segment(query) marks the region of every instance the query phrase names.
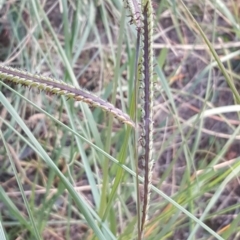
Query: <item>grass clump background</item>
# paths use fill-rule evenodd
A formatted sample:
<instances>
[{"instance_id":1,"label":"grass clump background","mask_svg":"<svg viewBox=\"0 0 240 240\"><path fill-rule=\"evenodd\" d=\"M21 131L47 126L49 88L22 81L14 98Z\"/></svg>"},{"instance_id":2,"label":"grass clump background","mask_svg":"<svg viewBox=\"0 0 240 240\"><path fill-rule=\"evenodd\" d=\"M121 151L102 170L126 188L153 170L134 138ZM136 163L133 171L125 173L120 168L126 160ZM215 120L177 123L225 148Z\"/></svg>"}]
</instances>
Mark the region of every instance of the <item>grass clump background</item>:
<instances>
[{"instance_id":1,"label":"grass clump background","mask_svg":"<svg viewBox=\"0 0 240 240\"><path fill-rule=\"evenodd\" d=\"M7 83L1 78L0 88L0 239L190 239L239 239L239 171L240 137L239 120L240 100L239 95L240 49L239 1L171 1L153 2L155 12L153 46L155 61L153 116L153 158L155 162L153 169L150 201L144 234L140 237L137 227L141 210L138 206L138 192L143 195L142 175L140 170L139 184L136 184L134 130L97 108L91 108L86 104L69 99ZM3 1L0 7L0 64L62 80L75 87L79 86L110 102L133 119L135 112L140 112L140 105L134 110L136 42L137 33L136 26L129 24L129 14L122 1Z\"/></svg>"}]
</instances>

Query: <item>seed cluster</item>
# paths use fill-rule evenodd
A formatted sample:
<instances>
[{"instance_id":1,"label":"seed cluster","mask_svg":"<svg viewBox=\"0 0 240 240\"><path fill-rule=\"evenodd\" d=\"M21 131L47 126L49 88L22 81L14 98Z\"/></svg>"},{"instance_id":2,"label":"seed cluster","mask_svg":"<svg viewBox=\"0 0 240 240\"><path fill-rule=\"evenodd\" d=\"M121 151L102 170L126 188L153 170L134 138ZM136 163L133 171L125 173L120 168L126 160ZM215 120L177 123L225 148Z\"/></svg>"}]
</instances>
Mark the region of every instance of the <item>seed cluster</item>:
<instances>
[{"instance_id":1,"label":"seed cluster","mask_svg":"<svg viewBox=\"0 0 240 240\"><path fill-rule=\"evenodd\" d=\"M125 0L127 1L127 6L131 14L131 23L135 24L138 32L142 40L142 56L139 60L138 69L141 76L140 85L140 89L139 93L141 110L141 121L140 125L141 129L140 139L139 142L142 149L142 153L140 157L138 166L144 173L144 183L142 215L141 225L140 230L142 234L144 229L145 223L147 220L147 214L149 206L150 196L150 187L152 175L153 161L152 155L153 141L153 94L154 90L153 75L153 9L152 4L150 0L142 0L141 4L136 0L129 1Z\"/></svg>"},{"instance_id":2,"label":"seed cluster","mask_svg":"<svg viewBox=\"0 0 240 240\"><path fill-rule=\"evenodd\" d=\"M124 123L132 127L136 126L135 125L128 115L124 113L119 109L115 107L110 103L84 90L76 88L70 85L45 76L31 74L27 72L13 68L0 65L0 78L4 80L31 87L35 87L46 92L53 94L66 96L68 99L72 98L78 101L82 101L93 107L99 107L103 110L112 114L119 120Z\"/></svg>"},{"instance_id":3,"label":"seed cluster","mask_svg":"<svg viewBox=\"0 0 240 240\"><path fill-rule=\"evenodd\" d=\"M141 232L143 232L144 226L147 219L147 214L149 206L150 194L150 187L152 175L153 159L152 160L153 134L153 91L154 93L153 84L153 28L153 10L151 2L146 0L142 2L143 28L142 40L143 48L142 46L143 55L142 80L141 85L142 93L141 97L142 111L141 125L142 124L141 140L141 144L143 149L143 153L142 158L144 161L144 188L143 209L141 227Z\"/></svg>"}]
</instances>

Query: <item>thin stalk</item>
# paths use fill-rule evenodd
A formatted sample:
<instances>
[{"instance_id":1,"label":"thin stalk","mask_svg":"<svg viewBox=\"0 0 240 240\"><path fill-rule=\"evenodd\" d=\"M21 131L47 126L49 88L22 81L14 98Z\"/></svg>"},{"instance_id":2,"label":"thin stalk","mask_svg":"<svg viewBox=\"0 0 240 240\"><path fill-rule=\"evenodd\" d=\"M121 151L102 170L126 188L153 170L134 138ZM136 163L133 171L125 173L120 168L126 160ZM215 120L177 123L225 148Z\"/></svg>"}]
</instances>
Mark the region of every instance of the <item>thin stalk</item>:
<instances>
[{"instance_id":1,"label":"thin stalk","mask_svg":"<svg viewBox=\"0 0 240 240\"><path fill-rule=\"evenodd\" d=\"M141 215L140 206L141 208L140 199L139 185L138 172L138 135L137 131L134 131L134 154L136 173L136 182L137 198L137 202L138 222L138 237L142 236L141 235ZM139 70L138 72L139 56L140 48L141 32L139 31L138 30L137 35L136 49L135 64L135 79L134 84L135 90L134 101L135 107L134 105L135 113L134 118L135 126L137 126L137 119L138 99L139 79Z\"/></svg>"}]
</instances>

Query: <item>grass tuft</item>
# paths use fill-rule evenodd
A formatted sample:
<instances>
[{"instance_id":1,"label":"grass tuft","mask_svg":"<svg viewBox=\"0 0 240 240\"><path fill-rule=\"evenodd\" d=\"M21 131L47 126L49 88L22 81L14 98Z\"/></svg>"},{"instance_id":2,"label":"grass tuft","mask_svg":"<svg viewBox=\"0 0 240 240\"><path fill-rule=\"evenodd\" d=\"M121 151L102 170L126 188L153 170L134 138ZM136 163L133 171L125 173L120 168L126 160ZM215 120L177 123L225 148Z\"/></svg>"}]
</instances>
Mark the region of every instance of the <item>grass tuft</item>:
<instances>
[{"instance_id":1,"label":"grass tuft","mask_svg":"<svg viewBox=\"0 0 240 240\"><path fill-rule=\"evenodd\" d=\"M150 1L62 1L25 1L3 1L0 5L1 16L0 29L0 59L1 63L0 104L0 239L150 239L239 239L239 234L239 133L239 68L239 7L236 1L163 1L150 5ZM142 143L149 156L146 160L154 159L155 163L152 169L146 163L147 171L143 175L138 157L143 153L143 149L136 146ZM143 119L150 138L146 140L139 124ZM86 102L93 99L102 106L93 109ZM118 116L127 126L112 118L109 111ZM153 21L149 19L149 6L153 7L154 12ZM31 91L12 82L31 86ZM143 97L143 106L136 100L138 95ZM84 95L83 102L73 100L80 95ZM145 121L152 116L153 128ZM146 89L154 89L154 96L146 93ZM142 107L146 115L140 117ZM152 27L154 22L154 32L148 33ZM145 201L145 210L140 208ZM62 79L61 83L51 79ZM46 76L35 79L36 75ZM46 89L50 94L41 91ZM150 57L154 52L156 57ZM8 74L13 69L14 74ZM108 111L101 111L101 107ZM144 138L145 142L138 140Z\"/></svg>"}]
</instances>

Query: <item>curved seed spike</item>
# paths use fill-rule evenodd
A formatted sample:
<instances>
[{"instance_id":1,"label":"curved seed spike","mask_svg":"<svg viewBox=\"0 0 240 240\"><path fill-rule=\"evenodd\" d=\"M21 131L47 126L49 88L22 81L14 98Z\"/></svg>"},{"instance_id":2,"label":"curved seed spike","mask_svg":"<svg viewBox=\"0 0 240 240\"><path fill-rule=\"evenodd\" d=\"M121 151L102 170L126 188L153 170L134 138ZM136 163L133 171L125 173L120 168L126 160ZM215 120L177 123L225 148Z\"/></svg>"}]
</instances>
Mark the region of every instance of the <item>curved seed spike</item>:
<instances>
[{"instance_id":1,"label":"curved seed spike","mask_svg":"<svg viewBox=\"0 0 240 240\"><path fill-rule=\"evenodd\" d=\"M149 205L150 195L150 186L152 175L153 160L152 157L153 135L153 94L154 90L153 81L153 23L153 10L152 5L150 0L143 0L142 3L143 27L143 67L142 74L143 84L142 84L144 92L145 92L144 97L141 102L143 103L142 107L144 110L142 116L142 132L141 136L142 140L143 156L145 162L144 167L144 190L143 205L141 225L141 235L143 235L144 227L147 220L147 214Z\"/></svg>"},{"instance_id":2,"label":"curved seed spike","mask_svg":"<svg viewBox=\"0 0 240 240\"><path fill-rule=\"evenodd\" d=\"M82 101L93 107L99 107L103 110L112 114L119 120L124 123L132 127L135 127L135 125L128 115L124 113L119 109L115 107L110 103L84 90L76 88L63 82L61 82L51 78L39 75L35 75L24 71L0 65L0 78L18 84L25 86L29 86L30 88L35 87L39 89L52 94L63 95L67 97L68 99L72 98L78 101Z\"/></svg>"}]
</instances>

